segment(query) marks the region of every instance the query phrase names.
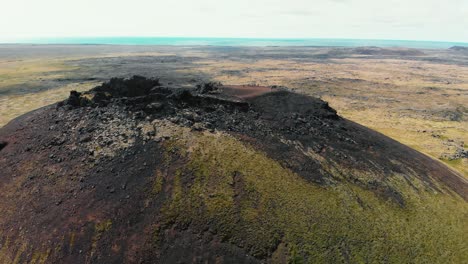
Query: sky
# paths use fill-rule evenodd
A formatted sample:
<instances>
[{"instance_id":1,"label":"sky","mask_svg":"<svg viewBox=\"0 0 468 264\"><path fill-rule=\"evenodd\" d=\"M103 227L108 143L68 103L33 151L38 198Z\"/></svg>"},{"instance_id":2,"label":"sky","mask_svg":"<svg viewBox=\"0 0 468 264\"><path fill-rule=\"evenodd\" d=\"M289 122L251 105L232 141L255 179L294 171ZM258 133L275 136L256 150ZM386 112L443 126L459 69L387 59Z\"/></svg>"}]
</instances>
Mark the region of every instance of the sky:
<instances>
[{"instance_id":1,"label":"sky","mask_svg":"<svg viewBox=\"0 0 468 264\"><path fill-rule=\"evenodd\" d=\"M423 40L468 42L468 0L132 0L128 1L118 0L0 0L0 41L32 38L69 37L142 36L190 37L237 37L260 38L333 38Z\"/></svg>"}]
</instances>

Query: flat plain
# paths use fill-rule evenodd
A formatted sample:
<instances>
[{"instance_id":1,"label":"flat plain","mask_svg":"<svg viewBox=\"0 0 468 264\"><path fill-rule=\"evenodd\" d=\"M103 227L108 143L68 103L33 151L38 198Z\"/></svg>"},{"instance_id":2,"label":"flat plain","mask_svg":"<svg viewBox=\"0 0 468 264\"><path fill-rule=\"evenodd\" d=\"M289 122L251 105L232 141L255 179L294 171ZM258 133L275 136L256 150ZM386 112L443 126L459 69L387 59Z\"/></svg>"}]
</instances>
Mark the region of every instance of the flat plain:
<instances>
[{"instance_id":1,"label":"flat plain","mask_svg":"<svg viewBox=\"0 0 468 264\"><path fill-rule=\"evenodd\" d=\"M211 81L218 81L228 85L286 86L299 92L322 98L338 111L339 115L375 130L447 164L451 168L468 178L468 117L468 52L464 50L422 50L398 48L378 48L372 47L350 48L328 47L206 47L79 45L0 45L0 127L16 117L43 106L65 99L71 90L87 90L113 77L128 77L135 75L150 77L159 77L165 85L177 87L192 87L199 83Z\"/></svg>"}]
</instances>

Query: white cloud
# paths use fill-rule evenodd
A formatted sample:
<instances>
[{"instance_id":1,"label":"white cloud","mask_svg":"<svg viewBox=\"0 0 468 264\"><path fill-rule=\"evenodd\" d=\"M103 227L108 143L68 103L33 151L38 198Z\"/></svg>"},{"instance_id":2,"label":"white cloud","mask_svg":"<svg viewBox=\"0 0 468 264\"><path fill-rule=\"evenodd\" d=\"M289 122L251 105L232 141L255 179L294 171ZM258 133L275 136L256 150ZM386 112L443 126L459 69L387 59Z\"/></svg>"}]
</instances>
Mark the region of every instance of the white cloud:
<instances>
[{"instance_id":1,"label":"white cloud","mask_svg":"<svg viewBox=\"0 0 468 264\"><path fill-rule=\"evenodd\" d=\"M321 1L301 0L159 0L135 0L129 1L111 0L0 0L0 39L79 36L196 36L219 37L287 37L310 38L369 38L468 41L468 0L388 0L384 1L370 0L325 0Z\"/></svg>"}]
</instances>

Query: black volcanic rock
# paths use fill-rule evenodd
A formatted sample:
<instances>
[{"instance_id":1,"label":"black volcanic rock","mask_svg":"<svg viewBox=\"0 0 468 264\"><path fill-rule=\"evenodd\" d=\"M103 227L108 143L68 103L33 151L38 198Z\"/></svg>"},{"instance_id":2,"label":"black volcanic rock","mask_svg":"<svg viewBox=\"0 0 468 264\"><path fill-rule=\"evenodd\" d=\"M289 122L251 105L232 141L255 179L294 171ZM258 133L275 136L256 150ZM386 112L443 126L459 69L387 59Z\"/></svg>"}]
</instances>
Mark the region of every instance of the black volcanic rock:
<instances>
[{"instance_id":1,"label":"black volcanic rock","mask_svg":"<svg viewBox=\"0 0 468 264\"><path fill-rule=\"evenodd\" d=\"M148 79L144 77L136 75L129 79L119 78L113 78L108 82L91 90L91 92L100 93L107 93L113 97L132 97L143 96L148 95L151 90L155 87L159 87L160 85L159 79Z\"/></svg>"},{"instance_id":2,"label":"black volcanic rock","mask_svg":"<svg viewBox=\"0 0 468 264\"><path fill-rule=\"evenodd\" d=\"M49 263L284 263L297 261L338 263L344 259L353 262L368 258L372 262L384 262L389 259L408 263L417 257L419 261L452 262L463 258L463 240L458 232L467 208L468 188L466 180L440 163L383 135L341 117L323 100L282 89L267 89L253 97L229 95L221 84L209 84L190 89L164 87L157 79L134 77L130 79L116 79L83 93L72 92L66 101L36 110L14 120L0 130L0 238L0 261L25 263L43 260ZM450 253L450 258L439 255L429 245L435 245Z\"/></svg>"},{"instance_id":3,"label":"black volcanic rock","mask_svg":"<svg viewBox=\"0 0 468 264\"><path fill-rule=\"evenodd\" d=\"M210 83L199 84L196 89L199 93L204 94L215 93L219 93L222 86L222 84L218 82L208 82Z\"/></svg>"}]
</instances>

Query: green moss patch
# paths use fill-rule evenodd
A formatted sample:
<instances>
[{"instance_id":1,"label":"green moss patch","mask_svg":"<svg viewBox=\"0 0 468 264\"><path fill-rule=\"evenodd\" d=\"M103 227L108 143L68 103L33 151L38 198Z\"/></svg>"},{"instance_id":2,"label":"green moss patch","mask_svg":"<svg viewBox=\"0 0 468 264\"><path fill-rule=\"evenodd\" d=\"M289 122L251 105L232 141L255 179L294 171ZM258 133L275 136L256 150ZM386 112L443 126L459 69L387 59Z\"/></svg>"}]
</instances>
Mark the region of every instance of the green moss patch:
<instances>
[{"instance_id":1,"label":"green moss patch","mask_svg":"<svg viewBox=\"0 0 468 264\"><path fill-rule=\"evenodd\" d=\"M466 202L456 196L452 196L425 189L427 185L414 178L409 185L407 177L400 175L393 177L391 183L403 196L406 203L404 208L378 197L372 192L351 184L345 183L328 187L322 187L308 182L265 155L229 136L194 133L178 142L181 154L190 161L173 177L171 198L162 209L166 224L174 224L181 228L190 226L204 230L208 229L220 235L224 240L241 247L256 257L281 259L281 254L292 263L338 263L342 262L361 263L378 263L382 262L399 263L459 263L468 258L466 247L468 207Z\"/></svg>"}]
</instances>

